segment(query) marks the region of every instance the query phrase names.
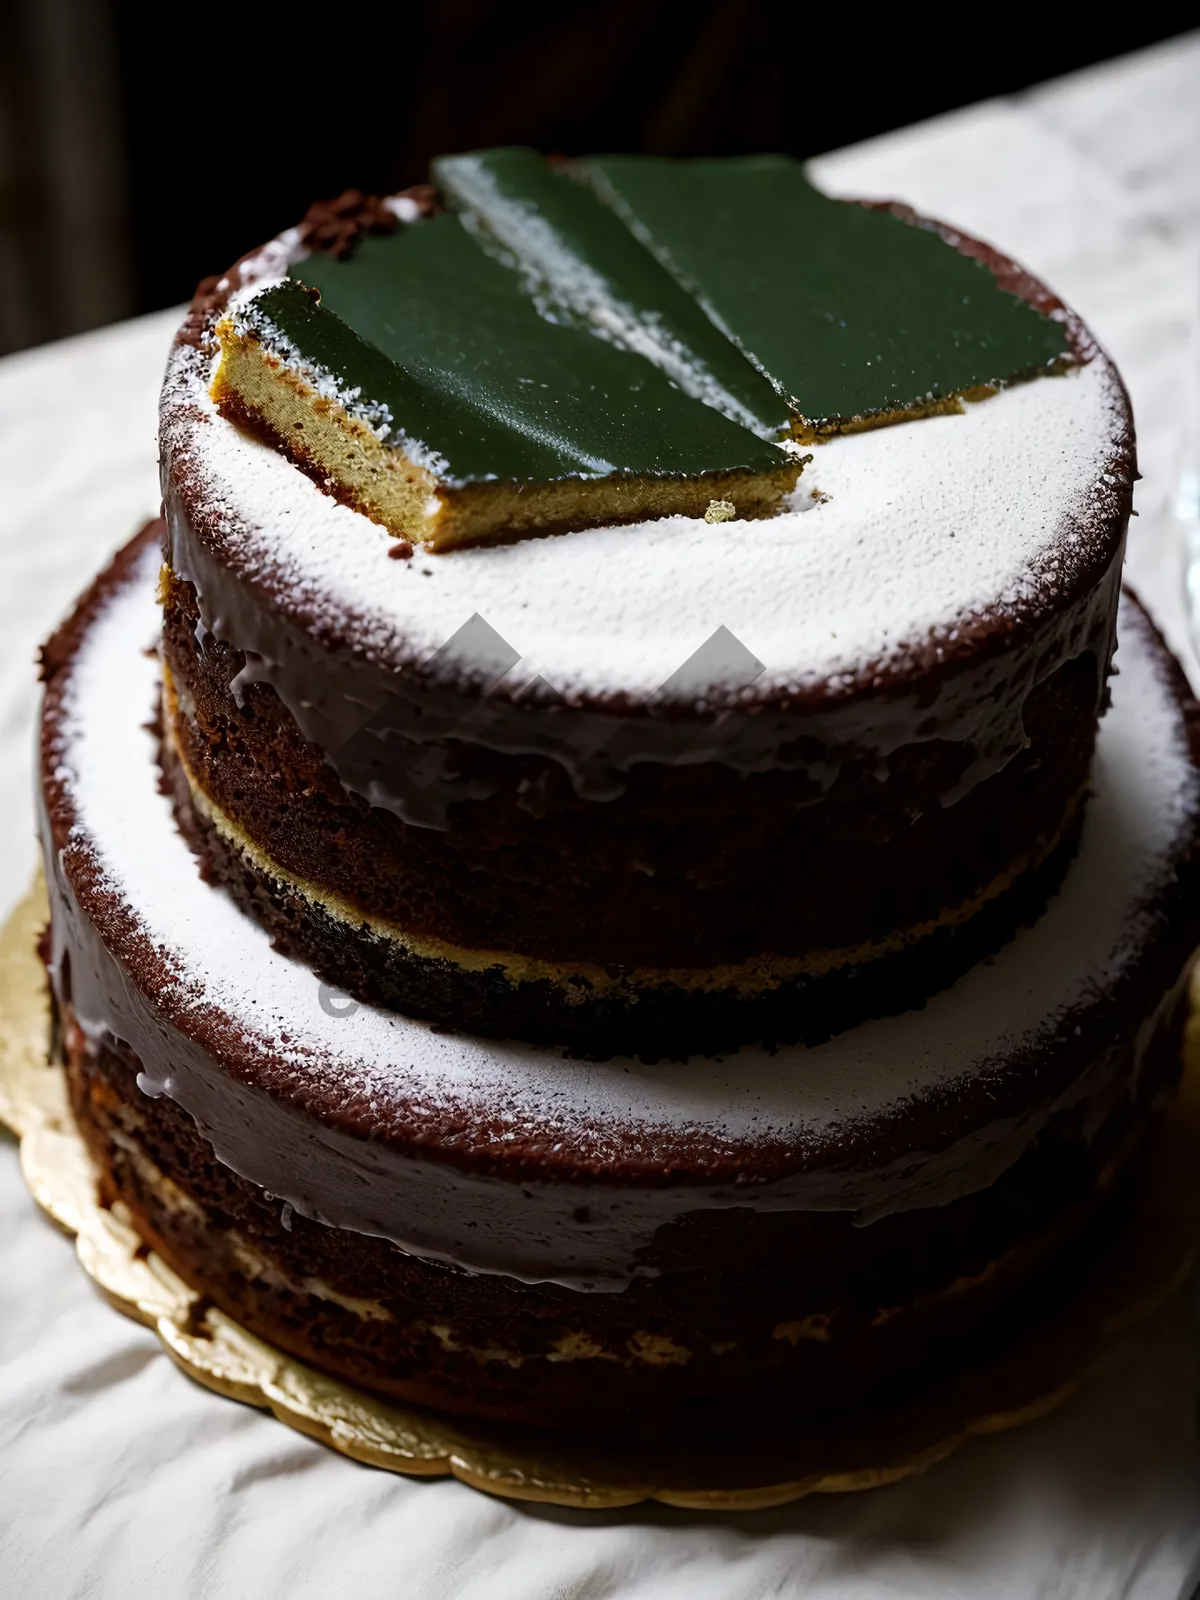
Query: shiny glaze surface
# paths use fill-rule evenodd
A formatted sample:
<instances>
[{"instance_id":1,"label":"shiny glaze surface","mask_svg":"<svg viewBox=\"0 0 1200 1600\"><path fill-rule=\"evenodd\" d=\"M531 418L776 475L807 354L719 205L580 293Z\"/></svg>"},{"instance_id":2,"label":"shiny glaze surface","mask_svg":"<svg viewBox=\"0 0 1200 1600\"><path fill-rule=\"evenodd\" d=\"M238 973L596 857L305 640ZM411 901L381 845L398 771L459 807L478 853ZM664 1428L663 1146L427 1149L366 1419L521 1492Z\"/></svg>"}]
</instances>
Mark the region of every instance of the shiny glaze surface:
<instances>
[{"instance_id":1,"label":"shiny glaze surface","mask_svg":"<svg viewBox=\"0 0 1200 1600\"><path fill-rule=\"evenodd\" d=\"M948 247L936 230L912 224L889 210L830 200L809 184L799 163L781 156L689 161L610 155L579 162L580 172L728 336L785 396L796 415L819 432L859 418L928 407L930 403L970 389L1047 371L1069 355L1063 327L998 283L981 264Z\"/></svg>"},{"instance_id":2,"label":"shiny glaze surface","mask_svg":"<svg viewBox=\"0 0 1200 1600\"><path fill-rule=\"evenodd\" d=\"M1078 864L1040 923L921 1012L856 1029L815 1050L745 1051L721 1061L646 1068L630 1062L583 1066L544 1050L484 1043L360 1007L351 1015L316 1007L313 976L271 950L268 936L199 880L158 786L153 742L144 729L157 681L136 637L153 619L154 546L143 538L94 588L46 653L49 687L43 731L46 853L53 905L52 972L58 995L97 1044L121 1043L139 1059L143 1092L169 1095L190 1112L224 1163L309 1216L477 1270L596 1288L620 1287L667 1223L705 1209L852 1211L862 1220L949 1201L992 1184L1048 1126L1066 1117L1085 1140L1132 1091L1147 1053L1169 1025L1197 934L1195 712L1169 655L1134 607L1124 613L1130 649Z\"/></svg>"},{"instance_id":3,"label":"shiny glaze surface","mask_svg":"<svg viewBox=\"0 0 1200 1600\"><path fill-rule=\"evenodd\" d=\"M346 261L316 253L293 266L290 280L261 289L234 312L267 342L332 377L339 392L355 392L353 408L370 416L389 440L451 485L493 479L542 481L571 476L597 478L620 472L667 476L747 468L776 469L786 461L781 452L718 412L684 395L651 362L586 332L540 317L519 276L483 251L457 217L443 214L400 228L390 236L366 236Z\"/></svg>"}]
</instances>

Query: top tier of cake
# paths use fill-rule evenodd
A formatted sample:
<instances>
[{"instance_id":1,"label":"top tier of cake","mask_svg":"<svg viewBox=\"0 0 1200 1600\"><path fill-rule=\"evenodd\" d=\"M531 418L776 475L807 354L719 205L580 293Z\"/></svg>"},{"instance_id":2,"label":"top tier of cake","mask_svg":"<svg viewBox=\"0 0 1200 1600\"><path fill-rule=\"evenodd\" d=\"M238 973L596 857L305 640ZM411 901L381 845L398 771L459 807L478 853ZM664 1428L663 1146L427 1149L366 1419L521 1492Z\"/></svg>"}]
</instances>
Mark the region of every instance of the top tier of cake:
<instances>
[{"instance_id":1,"label":"top tier of cake","mask_svg":"<svg viewBox=\"0 0 1200 1600\"><path fill-rule=\"evenodd\" d=\"M1135 467L1128 401L1110 362L1048 290L989 248L901 212L824 201L789 163L587 163L591 186L506 153L438 164L448 214L421 195L327 208L208 288L185 328L164 388L166 755L184 821L219 876L322 973L369 998L458 1026L602 1051L717 1049L755 1038L818 1037L871 1011L905 1007L991 948L1046 897L1074 844L1112 649L1119 565ZM551 356L621 376L643 455L595 449L504 476L550 407L573 439L594 414L542 389ZM432 290L429 265L458 253L481 281L502 273L522 339L507 344L478 297ZM414 528L363 491L382 479L422 485L427 522ZM451 413L492 456L456 469L427 426ZM507 536L563 526L571 533L429 553L486 523ZM599 293L608 248L644 267L631 290ZM664 417L701 419L685 456ZM583 202L601 240L570 234Z\"/></svg>"},{"instance_id":2,"label":"top tier of cake","mask_svg":"<svg viewBox=\"0 0 1200 1600\"><path fill-rule=\"evenodd\" d=\"M280 247L241 262L222 297L231 301L216 330L223 352L213 391L224 413L264 431L347 502L431 549L667 514L702 513L713 500L740 516L771 515L795 484L804 459L788 442L959 408L961 398L1068 365L1074 357L1063 325L999 283L983 264L885 210L839 205L809 186L796 162L770 156L734 164L603 157L553 167L528 150L502 150L435 161L437 192L322 209Z\"/></svg>"}]
</instances>

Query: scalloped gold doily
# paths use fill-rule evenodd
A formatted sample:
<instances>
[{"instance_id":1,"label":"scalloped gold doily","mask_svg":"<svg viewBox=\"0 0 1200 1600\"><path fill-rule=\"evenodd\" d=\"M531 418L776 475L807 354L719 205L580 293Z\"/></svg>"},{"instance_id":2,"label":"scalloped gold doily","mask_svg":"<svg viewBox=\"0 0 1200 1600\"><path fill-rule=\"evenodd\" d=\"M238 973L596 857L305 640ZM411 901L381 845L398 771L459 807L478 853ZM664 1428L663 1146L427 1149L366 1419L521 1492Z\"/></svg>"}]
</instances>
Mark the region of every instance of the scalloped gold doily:
<instances>
[{"instance_id":1,"label":"scalloped gold doily","mask_svg":"<svg viewBox=\"0 0 1200 1600\"><path fill-rule=\"evenodd\" d=\"M172 1359L195 1380L227 1397L270 1410L281 1421L358 1461L409 1475L454 1476L473 1487L507 1497L589 1509L614 1509L650 1499L698 1510L750 1510L779 1505L811 1493L870 1489L925 1470L972 1437L1015 1427L1054 1408L1119 1354L1120 1335L1161 1307L1188 1275L1200 1211L1192 1159L1200 1134L1200 1070L1190 1070L1169 1130L1154 1190L1083 1289L1035 1330L1023 1334L1003 1358L929 1389L912 1402L812 1436L757 1449L752 1459L729 1459L722 1451L648 1454L484 1424L390 1403L330 1378L263 1342L206 1302L141 1241L122 1206L104 1210L97 1201L93 1169L69 1112L62 1069L48 1059L49 1006L34 943L48 913L40 877L0 932L0 1119L20 1138L22 1173L36 1201L75 1241L80 1263L116 1309L155 1330Z\"/></svg>"}]
</instances>

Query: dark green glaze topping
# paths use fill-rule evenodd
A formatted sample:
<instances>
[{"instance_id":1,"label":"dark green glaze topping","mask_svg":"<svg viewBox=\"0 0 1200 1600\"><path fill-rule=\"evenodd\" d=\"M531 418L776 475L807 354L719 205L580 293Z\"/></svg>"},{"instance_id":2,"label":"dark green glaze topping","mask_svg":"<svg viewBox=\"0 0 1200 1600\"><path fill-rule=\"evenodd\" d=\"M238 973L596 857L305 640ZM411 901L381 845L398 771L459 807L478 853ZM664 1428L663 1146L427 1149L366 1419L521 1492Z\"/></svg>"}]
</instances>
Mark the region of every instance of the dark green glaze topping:
<instances>
[{"instance_id":1,"label":"dark green glaze topping","mask_svg":"<svg viewBox=\"0 0 1200 1600\"><path fill-rule=\"evenodd\" d=\"M314 254L293 267L292 283L264 291L248 313L278 331L306 360L330 372L341 389L358 389L361 408L388 418L387 434L453 484L497 478L521 481L606 477L621 471L641 475L692 475L743 468L771 471L784 463L783 453L718 412L683 393L651 362L583 330L554 323L539 314L519 274L491 257L454 215L441 215L382 237L364 237L348 261ZM317 305L300 285L320 292Z\"/></svg>"},{"instance_id":2,"label":"dark green glaze topping","mask_svg":"<svg viewBox=\"0 0 1200 1600\"><path fill-rule=\"evenodd\" d=\"M590 188L573 180L530 149L508 148L437 159L432 165L432 177L443 197L488 243L519 268L531 293L549 315L572 319L647 355L687 391L769 439L789 431L789 410L774 387L723 335L697 303Z\"/></svg>"},{"instance_id":3,"label":"dark green glaze topping","mask_svg":"<svg viewBox=\"0 0 1200 1600\"><path fill-rule=\"evenodd\" d=\"M934 233L882 211L831 200L809 185L799 165L785 156L685 161L612 155L579 162L574 167L714 321L774 383L800 418L817 426L913 407L931 400L1048 371L1069 351L1063 327L998 285L987 266L961 254Z\"/></svg>"},{"instance_id":4,"label":"dark green glaze topping","mask_svg":"<svg viewBox=\"0 0 1200 1600\"><path fill-rule=\"evenodd\" d=\"M601 156L556 169L528 150L504 149L436 161L433 173L453 211L360 242L347 260L316 252L293 267L291 281L258 292L238 315L303 363L323 369L388 436L451 485L499 479L531 482L628 474L674 476L779 468L786 458L771 441L794 421L821 431L863 418L928 407L960 393L1050 371L1069 354L1064 328L997 284L992 272L930 231L881 211L830 200L809 186L798 164L785 157L683 161Z\"/></svg>"}]
</instances>

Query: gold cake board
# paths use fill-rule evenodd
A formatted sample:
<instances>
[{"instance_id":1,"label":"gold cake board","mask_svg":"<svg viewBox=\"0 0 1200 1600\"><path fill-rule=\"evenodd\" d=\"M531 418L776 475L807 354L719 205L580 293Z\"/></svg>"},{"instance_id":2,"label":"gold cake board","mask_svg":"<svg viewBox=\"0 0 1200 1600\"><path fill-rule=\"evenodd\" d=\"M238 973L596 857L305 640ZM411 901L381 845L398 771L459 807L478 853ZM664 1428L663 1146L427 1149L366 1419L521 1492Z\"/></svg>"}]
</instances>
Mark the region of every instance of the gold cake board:
<instances>
[{"instance_id":1,"label":"gold cake board","mask_svg":"<svg viewBox=\"0 0 1200 1600\"><path fill-rule=\"evenodd\" d=\"M651 1500L698 1510L754 1510L783 1504L811 1493L872 1489L923 1471L971 1439L1041 1417L1120 1358L1130 1329L1159 1310L1188 1277L1200 1224L1200 1184L1194 1171L1200 1144L1200 1034L1190 1036L1184 1090L1170 1120L1155 1182L1135 1217L1075 1294L1034 1329L1020 1334L1002 1357L926 1389L912 1401L803 1438L784 1439L744 1460L692 1448L686 1456L637 1452L457 1418L390 1402L328 1377L258 1339L195 1293L139 1238L122 1207L100 1207L91 1162L71 1117L62 1069L49 1059L49 1006L34 943L48 916L44 888L39 878L0 932L0 1119L19 1139L23 1177L40 1208L74 1239L82 1267L116 1309L153 1329L176 1364L198 1382L224 1396L271 1411L280 1421L358 1461L403 1474L454 1477L478 1489L516 1499L589 1509L613 1509Z\"/></svg>"}]
</instances>

